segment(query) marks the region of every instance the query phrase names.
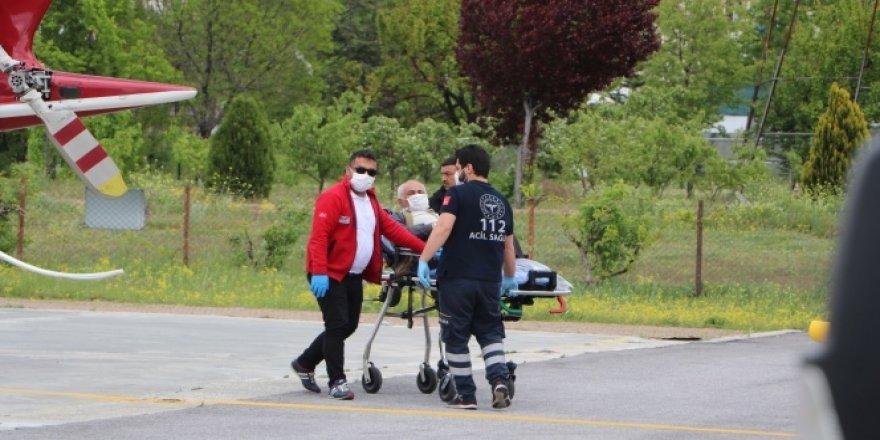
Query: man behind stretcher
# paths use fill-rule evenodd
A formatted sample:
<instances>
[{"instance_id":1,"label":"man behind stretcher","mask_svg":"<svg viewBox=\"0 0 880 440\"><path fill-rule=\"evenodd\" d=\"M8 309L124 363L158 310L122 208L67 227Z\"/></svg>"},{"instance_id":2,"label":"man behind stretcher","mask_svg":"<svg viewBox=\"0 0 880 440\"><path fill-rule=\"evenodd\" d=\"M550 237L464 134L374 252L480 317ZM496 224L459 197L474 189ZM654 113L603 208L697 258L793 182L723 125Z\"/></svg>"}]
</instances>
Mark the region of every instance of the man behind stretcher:
<instances>
[{"instance_id":1,"label":"man behind stretcher","mask_svg":"<svg viewBox=\"0 0 880 440\"><path fill-rule=\"evenodd\" d=\"M443 200L440 217L431 234L420 257L418 269L419 280L427 289L430 285L430 271L428 263L441 246L444 250L437 271L441 335L446 348L446 357L458 394L448 402L449 407L473 410L477 408L476 387L473 377L468 343L472 334L477 338L486 367L486 378L492 388L492 406L498 410L510 406L509 372L505 358L503 342L504 330L498 295L516 288L512 209L506 199L488 183L490 160L488 153L478 145L469 145L456 151L458 179L466 183L449 188Z\"/></svg>"}]
</instances>

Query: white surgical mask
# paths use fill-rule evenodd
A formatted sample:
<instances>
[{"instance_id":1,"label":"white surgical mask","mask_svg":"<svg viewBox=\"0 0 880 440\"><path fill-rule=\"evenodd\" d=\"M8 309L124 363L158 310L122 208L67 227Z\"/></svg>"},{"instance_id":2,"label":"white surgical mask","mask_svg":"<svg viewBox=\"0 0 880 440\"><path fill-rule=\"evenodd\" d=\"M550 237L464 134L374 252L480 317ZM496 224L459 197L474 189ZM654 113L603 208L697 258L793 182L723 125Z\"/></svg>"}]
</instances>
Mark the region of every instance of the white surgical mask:
<instances>
[{"instance_id":1,"label":"white surgical mask","mask_svg":"<svg viewBox=\"0 0 880 440\"><path fill-rule=\"evenodd\" d=\"M364 174L352 173L350 180L352 189L357 192L364 192L370 189L374 183L375 177L370 176L364 172Z\"/></svg>"},{"instance_id":2,"label":"white surgical mask","mask_svg":"<svg viewBox=\"0 0 880 440\"><path fill-rule=\"evenodd\" d=\"M409 206L409 210L412 212L423 211L427 211L429 208L429 200L426 194L415 194L407 198Z\"/></svg>"}]
</instances>

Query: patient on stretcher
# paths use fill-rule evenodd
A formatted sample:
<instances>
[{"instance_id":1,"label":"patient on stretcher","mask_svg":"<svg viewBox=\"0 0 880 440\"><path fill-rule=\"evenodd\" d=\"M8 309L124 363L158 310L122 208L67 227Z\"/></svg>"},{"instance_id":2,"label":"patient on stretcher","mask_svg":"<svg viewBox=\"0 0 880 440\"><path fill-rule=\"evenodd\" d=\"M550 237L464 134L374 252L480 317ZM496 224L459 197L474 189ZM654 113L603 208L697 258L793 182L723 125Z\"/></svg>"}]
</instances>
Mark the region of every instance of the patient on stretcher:
<instances>
[{"instance_id":1,"label":"patient on stretcher","mask_svg":"<svg viewBox=\"0 0 880 440\"><path fill-rule=\"evenodd\" d=\"M518 291L510 293L509 298L503 298L508 307L502 307L507 315L521 313L521 305L532 305L532 298L536 296L545 296L566 295L571 292L572 285L553 270L542 263L530 259L523 252L518 241L514 235L514 245L516 260L516 270L515 277L520 287ZM402 210L390 213L392 217L422 239L426 241L440 216L428 207L425 186L416 180L408 180L398 187L398 203ZM387 284L383 286L379 301L384 302L388 294L393 295L389 306L394 308L399 302L402 288L415 282L419 255L405 249L397 248L383 236L381 242L384 259L392 271ZM442 256L442 247L429 264L433 272Z\"/></svg>"}]
</instances>

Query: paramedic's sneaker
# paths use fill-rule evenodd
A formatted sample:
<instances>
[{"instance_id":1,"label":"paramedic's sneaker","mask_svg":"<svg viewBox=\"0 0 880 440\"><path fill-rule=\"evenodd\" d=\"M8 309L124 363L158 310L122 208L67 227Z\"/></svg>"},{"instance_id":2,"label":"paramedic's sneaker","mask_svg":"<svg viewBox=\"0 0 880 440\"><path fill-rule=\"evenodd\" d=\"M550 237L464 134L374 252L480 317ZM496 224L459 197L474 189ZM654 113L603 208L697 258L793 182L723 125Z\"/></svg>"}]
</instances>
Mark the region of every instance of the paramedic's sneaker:
<instances>
[{"instance_id":1,"label":"paramedic's sneaker","mask_svg":"<svg viewBox=\"0 0 880 440\"><path fill-rule=\"evenodd\" d=\"M457 394L446 404L451 408L471 410L476 410L477 406L476 399L462 396L462 395Z\"/></svg>"},{"instance_id":2,"label":"paramedic's sneaker","mask_svg":"<svg viewBox=\"0 0 880 440\"><path fill-rule=\"evenodd\" d=\"M310 371L306 369L299 364L297 360L291 361L291 366L294 371L299 377L304 388L312 392L317 393L321 392L320 388L315 381L314 376L314 370Z\"/></svg>"},{"instance_id":3,"label":"paramedic's sneaker","mask_svg":"<svg viewBox=\"0 0 880 440\"><path fill-rule=\"evenodd\" d=\"M494 383L492 388L493 400L492 406L496 409L503 409L509 407L511 403L510 393L506 381L503 379L497 379Z\"/></svg>"},{"instance_id":4,"label":"paramedic's sneaker","mask_svg":"<svg viewBox=\"0 0 880 440\"><path fill-rule=\"evenodd\" d=\"M330 388L328 397L340 400L350 400L354 399L354 395L350 388L345 379L338 379Z\"/></svg>"}]
</instances>

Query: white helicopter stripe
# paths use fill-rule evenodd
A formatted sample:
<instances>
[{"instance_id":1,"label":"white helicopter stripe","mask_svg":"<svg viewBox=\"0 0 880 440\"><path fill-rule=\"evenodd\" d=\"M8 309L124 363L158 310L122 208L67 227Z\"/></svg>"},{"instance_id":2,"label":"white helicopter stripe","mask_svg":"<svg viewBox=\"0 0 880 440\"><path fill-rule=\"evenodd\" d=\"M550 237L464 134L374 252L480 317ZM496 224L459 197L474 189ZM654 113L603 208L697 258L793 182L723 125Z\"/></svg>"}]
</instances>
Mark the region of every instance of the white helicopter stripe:
<instances>
[{"instance_id":1,"label":"white helicopter stripe","mask_svg":"<svg viewBox=\"0 0 880 440\"><path fill-rule=\"evenodd\" d=\"M121 109L148 106L185 100L196 96L196 91L173 91L145 93L126 95L53 101L46 101L50 106L51 110L66 110L78 112L112 109ZM0 104L0 118L6 118L28 116L35 116L34 112L28 104L23 103Z\"/></svg>"}]
</instances>

